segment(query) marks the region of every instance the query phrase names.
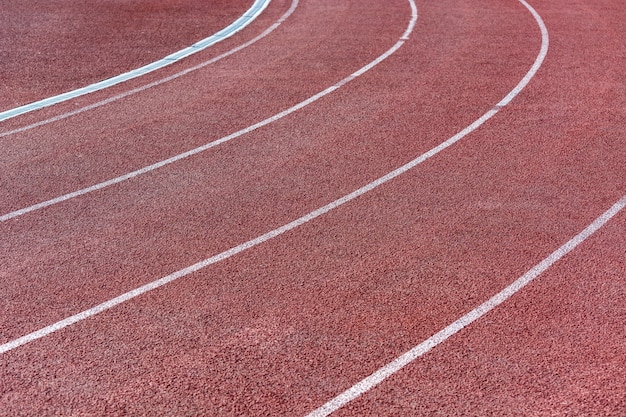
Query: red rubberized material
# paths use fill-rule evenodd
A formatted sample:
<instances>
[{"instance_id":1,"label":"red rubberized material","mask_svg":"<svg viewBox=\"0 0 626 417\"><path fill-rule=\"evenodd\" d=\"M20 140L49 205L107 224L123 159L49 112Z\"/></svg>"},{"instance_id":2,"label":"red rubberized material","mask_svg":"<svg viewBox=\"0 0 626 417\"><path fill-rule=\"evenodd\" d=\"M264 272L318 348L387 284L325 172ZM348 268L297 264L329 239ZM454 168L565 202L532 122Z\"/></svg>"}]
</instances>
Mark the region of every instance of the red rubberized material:
<instances>
[{"instance_id":1,"label":"red rubberized material","mask_svg":"<svg viewBox=\"0 0 626 417\"><path fill-rule=\"evenodd\" d=\"M525 90L488 122L454 146L385 185L295 230L61 331L1 355L0 362L0 415L305 415L483 302L543 259L626 194L625 91L626 5L616 0L532 0L550 32L550 48L544 64ZM524 76L538 53L541 37L533 17L517 1L418 1L419 20L410 38L397 52L369 72L308 107L274 123L201 154L105 190L0 223L0 342L4 343L267 232L344 195L399 166L457 133L498 103ZM55 123L0 139L0 207L3 213L110 178L234 132L300 102L362 67L392 46L403 33L411 15L405 0L302 0L295 13L270 37L205 69L99 109ZM620 415L626 408L626 355L624 323L626 319L626 214L621 214L504 304L341 410L336 415ZM178 65L179 70L259 34L288 9L290 1L274 0L258 21L219 47ZM13 126L64 110L62 106L3 125ZM233 1L218 10L247 6Z\"/></svg>"}]
</instances>

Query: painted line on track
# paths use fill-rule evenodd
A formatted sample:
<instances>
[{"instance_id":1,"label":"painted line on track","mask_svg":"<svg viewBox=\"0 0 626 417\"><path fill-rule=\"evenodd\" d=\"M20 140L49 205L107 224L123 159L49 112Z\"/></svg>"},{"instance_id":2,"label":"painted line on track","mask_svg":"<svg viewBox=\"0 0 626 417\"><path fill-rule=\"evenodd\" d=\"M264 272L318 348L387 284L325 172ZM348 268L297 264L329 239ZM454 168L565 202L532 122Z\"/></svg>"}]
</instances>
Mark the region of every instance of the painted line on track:
<instances>
[{"instance_id":1,"label":"painted line on track","mask_svg":"<svg viewBox=\"0 0 626 417\"><path fill-rule=\"evenodd\" d=\"M322 417L327 416L378 385L383 381L449 338L486 314L504 302L527 285L547 269L574 249L603 226L626 206L626 194L607 211L597 218L581 232L560 247L504 289L483 303L443 329L433 335L383 367L309 414L305 417Z\"/></svg>"},{"instance_id":2,"label":"painted line on track","mask_svg":"<svg viewBox=\"0 0 626 417\"><path fill-rule=\"evenodd\" d=\"M409 0L414 16L400 39L388 50L373 61L330 87L299 103L281 112L248 127L214 141L131 172L85 188L78 190L26 207L10 212L0 216L0 222L4 222L31 212L45 208L125 181L187 158L234 139L279 120L315 102L325 96L335 91L379 64L399 49L408 38L414 27L417 13L413 0Z\"/></svg>"},{"instance_id":3,"label":"painted line on track","mask_svg":"<svg viewBox=\"0 0 626 417\"><path fill-rule=\"evenodd\" d=\"M255 43L267 36L282 24L295 10L298 5L298 0L292 0L292 4L286 13L282 16L271 26L255 38L211 59L186 69L164 78L134 89L125 92L97 102L47 119L22 127L0 133L0 138L5 137L68 118L75 115L103 106L151 88L168 82L212 64L238 52Z\"/></svg>"},{"instance_id":4,"label":"painted line on track","mask_svg":"<svg viewBox=\"0 0 626 417\"><path fill-rule=\"evenodd\" d=\"M542 19L532 7L523 0L518 0L531 12L540 28L542 37L540 52L530 69L520 82L496 106L463 130L441 144L393 171L338 199L291 222L232 248L154 281L86 310L28 334L0 345L0 354L4 353L53 333L57 331L98 314L150 291L249 249L298 227L372 190L406 172L442 151L475 130L510 102L528 84L543 62L548 50L548 32ZM404 43L413 29L418 16L414 0L408 0L411 7L411 18L407 29L400 40L386 53L376 61L381 61L394 52ZM317 410L326 410L341 404L336 409L365 391L350 391L350 394L343 393L340 400L334 399ZM626 195L615 207L613 214L605 215L606 220L590 232L593 233L626 204ZM563 256L579 243L575 237L563 247L572 247L566 251L556 250ZM362 73L375 65L375 61L343 81L347 82L358 73Z\"/></svg>"},{"instance_id":5,"label":"painted line on track","mask_svg":"<svg viewBox=\"0 0 626 417\"><path fill-rule=\"evenodd\" d=\"M0 122L27 113L57 104L87 94L102 90L129 80L139 77L177 62L191 55L201 51L233 35L246 27L260 15L269 4L271 0L255 0L253 4L246 12L230 25L211 36L199 41L188 47L173 53L159 60L122 74L98 82L87 86L2 112L0 112Z\"/></svg>"}]
</instances>

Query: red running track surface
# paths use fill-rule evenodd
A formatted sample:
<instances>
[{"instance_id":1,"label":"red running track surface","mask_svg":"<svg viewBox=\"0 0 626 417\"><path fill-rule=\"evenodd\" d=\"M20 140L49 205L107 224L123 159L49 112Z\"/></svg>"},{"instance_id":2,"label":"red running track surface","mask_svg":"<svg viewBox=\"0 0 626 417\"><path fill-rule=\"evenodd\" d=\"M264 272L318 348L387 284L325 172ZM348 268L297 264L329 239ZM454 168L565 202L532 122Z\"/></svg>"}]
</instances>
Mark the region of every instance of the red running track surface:
<instances>
[{"instance_id":1,"label":"red running track surface","mask_svg":"<svg viewBox=\"0 0 626 417\"><path fill-rule=\"evenodd\" d=\"M0 361L0 414L9 415L305 415L468 312L515 280L575 235L626 194L626 64L626 6L615 0L532 0L551 34L548 55L533 80L507 107L462 141L394 180L292 231L79 323L2 354ZM370 71L314 103L282 119L205 152L125 182L0 223L0 343L6 343L284 225L376 179L456 134L498 103L526 73L538 54L542 37L536 22L520 2L511 0L417 2L419 17L414 31L398 51ZM0 208L3 214L128 172L243 129L315 95L373 60L392 46L404 32L412 14L407 0L302 0L294 13L269 37L206 68L100 108L0 139ZM626 213L620 212L596 233L505 303L335 413L342 415L623 415L626 408ZM2 124L8 130L94 101L211 58L258 35L288 10L290 1L274 0L257 21L228 41L144 79ZM38 88L23 95L17 90L9 104L47 95L55 71L33 63ZM249 5L240 2L214 4L223 27ZM189 44L186 34L167 33L166 47Z\"/></svg>"}]
</instances>

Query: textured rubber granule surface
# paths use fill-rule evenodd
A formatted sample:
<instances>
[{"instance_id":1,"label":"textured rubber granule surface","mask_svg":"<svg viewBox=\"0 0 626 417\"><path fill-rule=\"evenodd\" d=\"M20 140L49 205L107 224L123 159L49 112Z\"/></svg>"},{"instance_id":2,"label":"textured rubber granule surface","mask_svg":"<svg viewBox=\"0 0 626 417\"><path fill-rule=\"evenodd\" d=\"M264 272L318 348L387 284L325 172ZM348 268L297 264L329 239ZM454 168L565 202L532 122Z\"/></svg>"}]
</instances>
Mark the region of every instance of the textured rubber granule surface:
<instances>
[{"instance_id":1,"label":"textured rubber granule surface","mask_svg":"<svg viewBox=\"0 0 626 417\"><path fill-rule=\"evenodd\" d=\"M0 410L3 415L65 414L70 415L305 415L495 294L577 233L626 193L623 132L626 108L623 32L626 8L615 1L539 1L532 2L551 32L548 58L526 89L485 125L449 149L393 181L295 230L82 322L4 354L0 360ZM419 21L409 40L392 56L367 73L315 103L283 119L196 156L126 182L0 224L1 246L2 342L9 341L272 230L366 184L454 135L498 103L527 72L539 51L541 35L534 19L518 1L418 1ZM89 113L3 139L2 213L121 174L248 126L311 96L372 61L398 41L411 17L408 1L327 1L302 1L295 13L271 37L206 69ZM506 303L341 410L337 415L618 415L624 408L626 350L624 346L626 219L623 213ZM274 0L271 12L280 15L290 4Z\"/></svg>"}]
</instances>

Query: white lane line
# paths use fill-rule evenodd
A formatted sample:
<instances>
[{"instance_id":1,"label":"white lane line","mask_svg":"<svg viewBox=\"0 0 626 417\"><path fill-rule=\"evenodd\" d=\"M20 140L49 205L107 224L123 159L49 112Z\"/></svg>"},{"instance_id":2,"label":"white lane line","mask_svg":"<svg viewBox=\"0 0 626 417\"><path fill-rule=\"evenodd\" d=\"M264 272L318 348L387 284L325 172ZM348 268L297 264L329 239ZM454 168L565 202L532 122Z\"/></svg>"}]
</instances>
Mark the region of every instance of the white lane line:
<instances>
[{"instance_id":1,"label":"white lane line","mask_svg":"<svg viewBox=\"0 0 626 417\"><path fill-rule=\"evenodd\" d=\"M257 42L268 35L281 25L295 10L298 5L298 0L292 0L292 4L286 13L277 21L262 33L253 39L238 46L222 54L211 59L162 79L111 97L107 99L56 116L22 127L0 133L0 138L6 137L14 134L22 132L67 118L111 103L121 99L173 80L214 63L236 53L249 46Z\"/></svg>"},{"instance_id":2,"label":"white lane line","mask_svg":"<svg viewBox=\"0 0 626 417\"><path fill-rule=\"evenodd\" d=\"M173 53L159 60L141 67L119 75L81 88L35 102L8 110L0 113L0 122L20 115L54 105L74 98L110 87L118 84L144 75L169 65L207 48L233 35L243 29L258 17L269 4L271 0L255 0L252 6L232 24L211 36L199 41L188 47Z\"/></svg>"},{"instance_id":3,"label":"white lane line","mask_svg":"<svg viewBox=\"0 0 626 417\"><path fill-rule=\"evenodd\" d=\"M67 194L7 213L0 216L0 223L28 213L48 207L125 181L197 154L251 132L285 117L290 114L303 108L338 89L373 68L391 55L402 46L415 24L412 20L409 26L400 39L388 50L376 59L332 86L297 104L292 107L248 127L214 141L193 149L120 176L108 180ZM412 0L410 0L413 17L417 19L417 12Z\"/></svg>"},{"instance_id":4,"label":"white lane line","mask_svg":"<svg viewBox=\"0 0 626 417\"><path fill-rule=\"evenodd\" d=\"M542 273L592 235L623 209L626 205L626 194L614 205L595 220L581 232L560 247L508 286L482 304L400 356L351 387L319 408L310 413L305 417L322 417L327 416L378 385L383 381L452 336L501 304L527 285Z\"/></svg>"},{"instance_id":5,"label":"white lane line","mask_svg":"<svg viewBox=\"0 0 626 417\"><path fill-rule=\"evenodd\" d=\"M443 143L397 169L341 198L336 200L289 223L246 242L159 279L84 311L36 331L0 345L1 354L38 339L93 316L145 293L235 255L298 227L372 190L398 176L440 152L473 131L499 111L492 109L469 126ZM542 46L539 54L527 75L514 89L512 94L507 95L505 105L509 103L528 83L543 61L547 52L548 38L547 30L538 14L533 13L542 32ZM411 7L411 18L408 28L403 37L407 37L413 28L418 16L414 0L408 0ZM388 51L395 51L404 43L402 39ZM534 10L523 0L518 0L530 10Z\"/></svg>"}]
</instances>

